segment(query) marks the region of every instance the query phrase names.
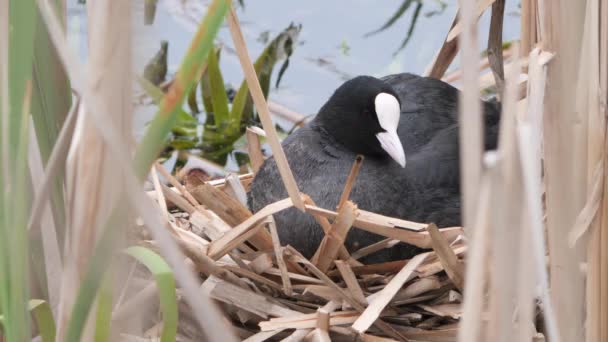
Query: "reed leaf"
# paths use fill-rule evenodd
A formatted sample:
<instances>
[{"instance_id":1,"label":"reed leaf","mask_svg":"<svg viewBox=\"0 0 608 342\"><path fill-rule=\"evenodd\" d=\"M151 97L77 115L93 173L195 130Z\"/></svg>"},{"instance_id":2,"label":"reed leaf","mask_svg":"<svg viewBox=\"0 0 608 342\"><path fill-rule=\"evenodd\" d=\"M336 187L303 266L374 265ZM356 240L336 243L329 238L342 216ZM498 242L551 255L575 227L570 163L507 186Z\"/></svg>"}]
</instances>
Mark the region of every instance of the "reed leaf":
<instances>
[{"instance_id":1,"label":"reed leaf","mask_svg":"<svg viewBox=\"0 0 608 342\"><path fill-rule=\"evenodd\" d=\"M28 195L27 168L28 127L31 98L31 85L34 35L36 26L36 15L33 0L4 2L8 9L8 22L1 23L2 27L0 40L8 41L8 46L4 45L3 58L8 57L7 68L3 68L0 95L1 99L2 117L0 130L2 158L2 179L3 197L0 210L0 273L0 311L4 316L4 337L10 341L30 340L28 305L28 276L27 211L29 200Z\"/></svg>"},{"instance_id":2,"label":"reed leaf","mask_svg":"<svg viewBox=\"0 0 608 342\"><path fill-rule=\"evenodd\" d=\"M95 329L95 342L104 342L109 341L110 333L110 326L112 311L112 301L111 272L108 272L99 291L97 298L97 309Z\"/></svg>"},{"instance_id":3,"label":"reed leaf","mask_svg":"<svg viewBox=\"0 0 608 342\"><path fill-rule=\"evenodd\" d=\"M33 75L32 116L41 157L44 165L46 164L64 121L71 105L70 84L65 71L50 39L48 31L45 25L36 25L34 45ZM57 177L53 183L50 197L53 216L57 230L59 244L63 246L65 219L65 210L63 194L63 177ZM62 1L54 0L54 4L58 13L62 12ZM42 22L41 14L36 10L37 21ZM57 174L64 175L63 168Z\"/></svg>"},{"instance_id":4,"label":"reed leaf","mask_svg":"<svg viewBox=\"0 0 608 342\"><path fill-rule=\"evenodd\" d=\"M55 323L51 309L47 301L37 299L33 299L29 301L29 309L36 321L38 328L39 332L43 342L51 342L55 341L56 329Z\"/></svg>"},{"instance_id":5,"label":"reed leaf","mask_svg":"<svg viewBox=\"0 0 608 342\"><path fill-rule=\"evenodd\" d=\"M207 72L209 79L209 83L212 105L212 110L215 124L221 130L221 126L231 127L231 118L229 117L228 100L222 75L219 65L219 57L214 51L210 51L208 58L208 63Z\"/></svg>"},{"instance_id":6,"label":"reed leaf","mask_svg":"<svg viewBox=\"0 0 608 342\"><path fill-rule=\"evenodd\" d=\"M146 266L155 277L157 287L159 291L160 302L160 306L163 317L163 327L161 337L161 342L168 342L175 341L175 337L177 332L178 314L178 308L176 296L175 281L171 269L161 256L146 248L138 246L127 248L126 253L133 257Z\"/></svg>"}]
</instances>

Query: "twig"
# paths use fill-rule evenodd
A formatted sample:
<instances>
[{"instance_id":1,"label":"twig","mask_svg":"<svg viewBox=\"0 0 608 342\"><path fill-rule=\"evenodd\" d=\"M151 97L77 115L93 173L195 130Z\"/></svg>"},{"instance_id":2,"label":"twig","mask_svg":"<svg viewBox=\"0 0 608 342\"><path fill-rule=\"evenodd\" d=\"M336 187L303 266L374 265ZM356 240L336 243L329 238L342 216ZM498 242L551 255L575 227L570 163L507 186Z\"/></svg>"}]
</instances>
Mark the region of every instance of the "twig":
<instances>
[{"instance_id":1,"label":"twig","mask_svg":"<svg viewBox=\"0 0 608 342\"><path fill-rule=\"evenodd\" d=\"M172 184L195 208L200 205L196 200L178 180L159 163L155 161L155 166L156 170Z\"/></svg>"},{"instance_id":2,"label":"twig","mask_svg":"<svg viewBox=\"0 0 608 342\"><path fill-rule=\"evenodd\" d=\"M254 174L258 172L264 161L264 157L261 149L261 145L259 137L252 129L248 127L246 131L247 145L249 156Z\"/></svg>"},{"instance_id":3,"label":"twig","mask_svg":"<svg viewBox=\"0 0 608 342\"><path fill-rule=\"evenodd\" d=\"M464 285L464 271L462 263L458 259L456 255L445 239L440 233L436 225L432 223L428 225L427 230L430 235L433 247L440 261L449 277L460 291L463 291Z\"/></svg>"},{"instance_id":4,"label":"twig","mask_svg":"<svg viewBox=\"0 0 608 342\"><path fill-rule=\"evenodd\" d=\"M256 73L251 62L247 49L234 8L231 8L227 18L231 34L249 89L262 124L267 135L268 143L270 144L276 164L286 189L295 207L304 211L304 203L299 193L298 187L279 140L273 123L271 119L268 107L266 102Z\"/></svg>"},{"instance_id":5,"label":"twig","mask_svg":"<svg viewBox=\"0 0 608 342\"><path fill-rule=\"evenodd\" d=\"M337 207L338 212L348 200L353 186L355 182L360 169L365 157L361 155L357 155L346 181L346 182Z\"/></svg>"}]
</instances>

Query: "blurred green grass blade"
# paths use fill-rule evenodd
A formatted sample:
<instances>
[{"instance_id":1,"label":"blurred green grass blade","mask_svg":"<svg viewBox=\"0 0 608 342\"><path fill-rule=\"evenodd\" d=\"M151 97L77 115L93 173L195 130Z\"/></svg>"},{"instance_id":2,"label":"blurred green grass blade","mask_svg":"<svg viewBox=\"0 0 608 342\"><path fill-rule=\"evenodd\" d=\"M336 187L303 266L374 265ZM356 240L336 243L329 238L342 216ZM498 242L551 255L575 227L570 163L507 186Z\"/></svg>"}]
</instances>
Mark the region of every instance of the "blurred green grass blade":
<instances>
[{"instance_id":1,"label":"blurred green grass blade","mask_svg":"<svg viewBox=\"0 0 608 342\"><path fill-rule=\"evenodd\" d=\"M29 310L33 315L36 321L38 328L39 332L43 342L55 342L56 328L55 323L51 309L48 303L43 300L33 299L29 301Z\"/></svg>"},{"instance_id":2,"label":"blurred green grass blade","mask_svg":"<svg viewBox=\"0 0 608 342\"><path fill-rule=\"evenodd\" d=\"M175 123L178 114L185 98L197 81L203 66L202 62L213 48L213 41L229 8L229 2L225 0L214 0L208 7L208 11L199 28L169 90L161 102L158 111L137 148L135 159L135 169L139 179L143 180L153 162L160 152L171 129Z\"/></svg>"},{"instance_id":3,"label":"blurred green grass blade","mask_svg":"<svg viewBox=\"0 0 608 342\"><path fill-rule=\"evenodd\" d=\"M174 276L169 266L160 255L146 248L139 246L127 248L126 253L130 255L146 266L155 277L157 287L159 291L160 302L160 306L163 317L163 328L161 338L161 342L170 342L175 341L175 337L177 332L178 310Z\"/></svg>"},{"instance_id":4,"label":"blurred green grass blade","mask_svg":"<svg viewBox=\"0 0 608 342\"><path fill-rule=\"evenodd\" d=\"M209 83L215 123L218 127L222 126L231 127L228 107L228 99L221 71L219 65L219 56L213 51L211 51L208 56L208 61L207 72L209 79Z\"/></svg>"},{"instance_id":5,"label":"blurred green grass blade","mask_svg":"<svg viewBox=\"0 0 608 342\"><path fill-rule=\"evenodd\" d=\"M111 272L107 272L97 297L97 309L95 329L95 342L105 342L109 341L110 333L110 326L112 310L112 303Z\"/></svg>"},{"instance_id":6,"label":"blurred green grass blade","mask_svg":"<svg viewBox=\"0 0 608 342\"><path fill-rule=\"evenodd\" d=\"M157 6L157 1L159 0L145 0L144 11L144 24L147 25L152 25L154 22Z\"/></svg>"},{"instance_id":7,"label":"blurred green grass blade","mask_svg":"<svg viewBox=\"0 0 608 342\"><path fill-rule=\"evenodd\" d=\"M200 80L201 96L203 101L203 105L204 109L207 114L207 122L211 123L215 122L212 119L214 110L213 109L212 98L211 93L211 89L208 71L207 68L203 72Z\"/></svg>"},{"instance_id":8,"label":"blurred green grass blade","mask_svg":"<svg viewBox=\"0 0 608 342\"><path fill-rule=\"evenodd\" d=\"M164 95L163 91L143 77L137 76L136 78L138 82L142 87L148 96L150 96L156 104L160 104ZM191 123L195 125L199 123L195 118L186 112L182 108L178 112L176 125L183 125Z\"/></svg>"},{"instance_id":9,"label":"blurred green grass blade","mask_svg":"<svg viewBox=\"0 0 608 342\"><path fill-rule=\"evenodd\" d=\"M414 29L419 18L420 13L423 6L424 5L420 2L419 2L416 7L409 26L406 36L397 50L394 54L395 55L400 51L406 47L412 36Z\"/></svg>"},{"instance_id":10,"label":"blurred green grass blade","mask_svg":"<svg viewBox=\"0 0 608 342\"><path fill-rule=\"evenodd\" d=\"M198 82L192 89L189 93L187 102L190 109L192 113L196 114L200 113L200 109L198 107L197 99L196 97Z\"/></svg>"},{"instance_id":11,"label":"blurred green grass blade","mask_svg":"<svg viewBox=\"0 0 608 342\"><path fill-rule=\"evenodd\" d=\"M32 117L41 157L44 165L46 164L71 104L70 83L49 36L46 25L36 25L33 70ZM65 232L65 210L63 192L63 177L55 177L50 192L51 208L56 229L58 244L63 247ZM40 241L36 241L38 248L32 248L33 252L39 254L32 261L35 267L36 275L39 280L41 289L47 289L46 280L46 272L44 272L43 255ZM61 1L55 0L54 3L59 13L61 8ZM37 21L42 23L42 18L38 10L36 10ZM63 164L58 174L64 175ZM62 20L64 16L59 16Z\"/></svg>"},{"instance_id":12,"label":"blurred green grass blade","mask_svg":"<svg viewBox=\"0 0 608 342\"><path fill-rule=\"evenodd\" d=\"M89 262L77 296L70 315L70 319L67 330L65 341L70 342L77 342L81 341L82 334L92 305L94 301L110 262L115 249L114 242L120 228L122 228L121 219L125 217L128 207L122 200L114 209L102 231Z\"/></svg>"},{"instance_id":13,"label":"blurred green grass blade","mask_svg":"<svg viewBox=\"0 0 608 342\"><path fill-rule=\"evenodd\" d=\"M203 61L213 46L213 41L229 8L229 2L222 0L214 0L208 7L208 11L197 32L177 74L175 79L167 94L162 98L157 114L150 124L142 140L137 148L134 165L137 178L142 181L148 173L151 165L160 152L170 131L177 119L184 99L197 80L201 70ZM90 309L100 285L102 275L108 267L109 261L113 251L113 242L126 206L124 202L114 208L111 217L103 229L90 259L88 267L71 313L66 335L66 342L77 342L81 340L82 334Z\"/></svg>"}]
</instances>

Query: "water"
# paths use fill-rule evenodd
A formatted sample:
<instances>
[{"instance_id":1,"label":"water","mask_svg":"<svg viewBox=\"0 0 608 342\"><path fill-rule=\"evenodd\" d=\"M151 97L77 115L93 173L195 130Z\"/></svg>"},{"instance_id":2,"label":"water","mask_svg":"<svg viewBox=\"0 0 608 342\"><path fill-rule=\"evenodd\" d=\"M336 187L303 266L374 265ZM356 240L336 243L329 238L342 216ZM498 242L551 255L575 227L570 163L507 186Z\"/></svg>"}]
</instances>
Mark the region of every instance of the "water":
<instances>
[{"instance_id":1,"label":"water","mask_svg":"<svg viewBox=\"0 0 608 342\"><path fill-rule=\"evenodd\" d=\"M439 14L428 16L431 11L438 11L441 7L438 0L423 0L423 6L411 38L406 48L394 55L405 36L413 16L414 4L391 28L365 39L364 34L382 26L401 5L401 1L346 0L309 0L305 1L265 0L245 1L245 7L237 10L250 54L255 59L266 45L258 40L266 31L271 39L293 22L301 24L300 43L296 48L278 89L272 87L269 95L272 100L305 115L314 114L332 93L345 79L362 74L381 76L392 73L403 72L423 73L443 43L457 9L457 1L446 1L447 7ZM133 0L135 17L135 71L141 73L145 64L160 46L160 40L169 40L169 73L175 72L188 46L197 24L204 14L209 0L159 0L154 25L143 26L143 0ZM86 12L84 6L76 4L77 0L68 0L68 22L70 42L79 47L82 56L86 56L86 48L82 38L86 35ZM225 81L237 87L243 79L240 65L236 56L226 50L222 55L221 66ZM518 11L518 3L507 0L503 38L508 41L519 37L519 17L513 14ZM155 112L154 106L137 106L135 124L136 137L141 135L144 125ZM488 10L480 19L479 42L481 49L485 48L490 17ZM218 41L229 47L233 47L228 29L224 24L218 36Z\"/></svg>"}]
</instances>

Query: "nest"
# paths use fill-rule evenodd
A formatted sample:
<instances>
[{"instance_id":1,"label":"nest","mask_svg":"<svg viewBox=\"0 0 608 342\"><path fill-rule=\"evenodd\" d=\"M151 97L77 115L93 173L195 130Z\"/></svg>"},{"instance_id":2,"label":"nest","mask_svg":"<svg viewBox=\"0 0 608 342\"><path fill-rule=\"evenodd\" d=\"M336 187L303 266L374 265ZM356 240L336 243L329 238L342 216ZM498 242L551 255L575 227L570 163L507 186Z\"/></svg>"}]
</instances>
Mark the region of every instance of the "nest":
<instances>
[{"instance_id":1,"label":"nest","mask_svg":"<svg viewBox=\"0 0 608 342\"><path fill-rule=\"evenodd\" d=\"M158 200L174 237L203 279L201 289L219 303L240 337L252 341L291 339L335 340L359 338L375 340L380 338L421 341L456 341L458 321L462 312L461 304L464 273L463 258L467 248L461 227L441 229L432 224L423 224L384 216L358 209L347 197L356 176L360 159L347 179L341 202L336 211L317 207L309 197L301 195L305 211L314 216L327 233L314 257L308 260L292 247L280 243L272 215L293 206L290 197L271 204L253 215L243 202L253 175L231 175L224 179L209 181L198 172L192 172L185 177L185 187L166 172L161 172L173 185L172 189L155 181L155 190L149 193ZM426 249L411 259L364 265L358 259L398 243L407 243ZM349 254L342 244L349 229L362 229L383 236L383 240ZM180 324L188 322L180 317Z\"/></svg>"}]
</instances>

